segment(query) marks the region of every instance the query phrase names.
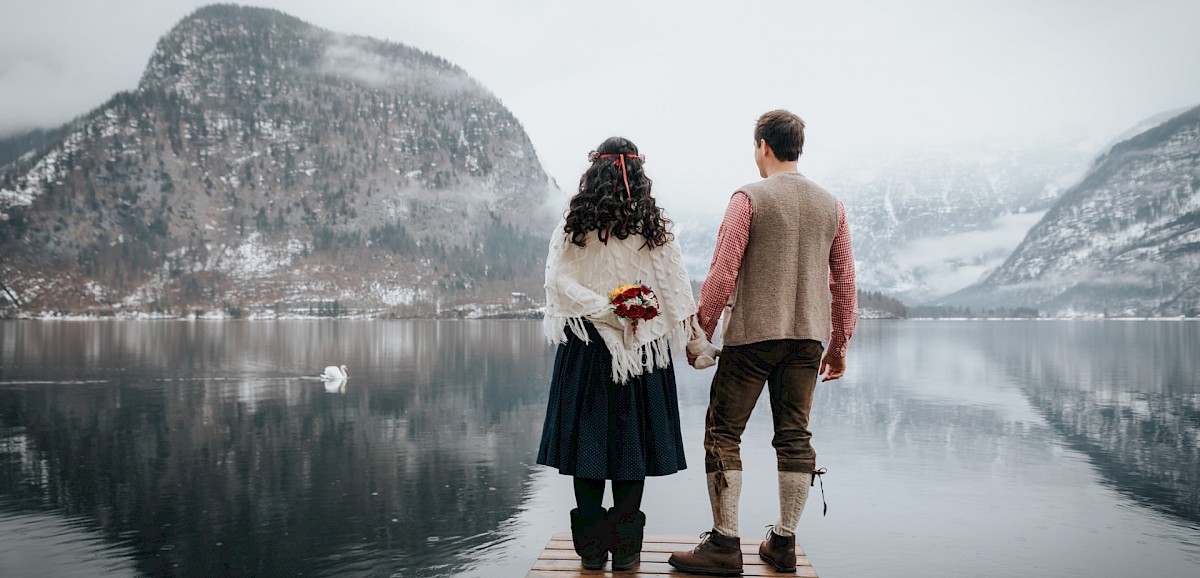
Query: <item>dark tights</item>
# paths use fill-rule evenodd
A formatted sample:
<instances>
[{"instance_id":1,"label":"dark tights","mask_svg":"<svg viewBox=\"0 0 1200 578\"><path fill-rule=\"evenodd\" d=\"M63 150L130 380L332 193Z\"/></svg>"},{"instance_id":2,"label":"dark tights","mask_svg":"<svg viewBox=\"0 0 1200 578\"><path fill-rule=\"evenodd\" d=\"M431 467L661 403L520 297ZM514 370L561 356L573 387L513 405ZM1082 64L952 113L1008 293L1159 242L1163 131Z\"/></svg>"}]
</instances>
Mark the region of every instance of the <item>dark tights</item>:
<instances>
[{"instance_id":1,"label":"dark tights","mask_svg":"<svg viewBox=\"0 0 1200 578\"><path fill-rule=\"evenodd\" d=\"M612 485L612 491L614 506L619 513L631 515L639 512L644 488L644 480L635 480L623 481L613 480ZM605 486L605 479L593 479L574 477L574 488L577 504L580 509L596 509L601 507Z\"/></svg>"}]
</instances>

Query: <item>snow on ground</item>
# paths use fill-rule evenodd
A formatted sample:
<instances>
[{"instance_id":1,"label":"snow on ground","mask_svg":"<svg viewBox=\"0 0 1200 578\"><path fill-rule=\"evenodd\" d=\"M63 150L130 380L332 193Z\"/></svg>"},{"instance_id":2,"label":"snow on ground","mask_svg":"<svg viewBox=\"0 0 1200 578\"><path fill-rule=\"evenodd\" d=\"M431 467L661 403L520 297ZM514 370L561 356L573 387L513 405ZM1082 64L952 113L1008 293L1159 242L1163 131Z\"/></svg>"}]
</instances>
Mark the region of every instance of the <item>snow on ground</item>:
<instances>
[{"instance_id":1,"label":"snow on ground","mask_svg":"<svg viewBox=\"0 0 1200 578\"><path fill-rule=\"evenodd\" d=\"M858 313L858 319L897 319L898 317L890 312L864 307L860 307Z\"/></svg>"},{"instance_id":2,"label":"snow on ground","mask_svg":"<svg viewBox=\"0 0 1200 578\"><path fill-rule=\"evenodd\" d=\"M90 280L85 283L85 287L88 293L98 302L104 302L107 295L106 289L102 285Z\"/></svg>"},{"instance_id":3,"label":"snow on ground","mask_svg":"<svg viewBox=\"0 0 1200 578\"><path fill-rule=\"evenodd\" d=\"M208 268L224 272L238 279L248 279L259 278L291 264L294 257L303 251L304 243L293 239L284 248L262 242L259 232L251 233L240 245L230 246L215 254L208 264Z\"/></svg>"},{"instance_id":4,"label":"snow on ground","mask_svg":"<svg viewBox=\"0 0 1200 578\"><path fill-rule=\"evenodd\" d=\"M424 291L412 287L385 285L375 282L369 287L370 294L378 297L380 301L391 307L402 305L411 305L419 299L427 298Z\"/></svg>"},{"instance_id":5,"label":"snow on ground","mask_svg":"<svg viewBox=\"0 0 1200 578\"><path fill-rule=\"evenodd\" d=\"M160 277L156 276L135 289L122 299L116 306L129 309L136 309L140 307L148 305L157 301L164 291L164 282Z\"/></svg>"}]
</instances>

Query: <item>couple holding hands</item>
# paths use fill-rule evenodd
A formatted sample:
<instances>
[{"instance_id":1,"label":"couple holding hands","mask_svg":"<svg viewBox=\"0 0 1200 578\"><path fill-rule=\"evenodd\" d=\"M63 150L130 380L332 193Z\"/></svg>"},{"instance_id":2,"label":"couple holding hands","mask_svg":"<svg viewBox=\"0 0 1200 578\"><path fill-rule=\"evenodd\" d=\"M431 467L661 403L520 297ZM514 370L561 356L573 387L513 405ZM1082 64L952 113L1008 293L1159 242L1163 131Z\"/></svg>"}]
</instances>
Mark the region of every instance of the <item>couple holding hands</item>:
<instances>
[{"instance_id":1,"label":"couple holding hands","mask_svg":"<svg viewBox=\"0 0 1200 578\"><path fill-rule=\"evenodd\" d=\"M786 110L763 113L754 128L754 158L762 180L739 188L732 196L719 231L713 258L696 306L679 247L655 201L637 147L625 138L611 137L589 155L590 164L563 220L553 232L547 263L545 333L558 344L546 417L537 461L573 478L577 507L571 511L572 538L585 569L602 569L611 551L614 571L639 564L645 516L641 509L645 477L671 474L686 468L670 343L686 343L688 363L703 368L719 353L711 343L719 320L723 318L720 353L711 386L704 433L705 469L714 527L692 552L675 552L668 562L677 569L697 574L738 575L743 571L737 512L742 479L740 438L765 384L769 391L778 468L780 516L759 548L759 555L779 572L795 572L795 531L817 471L808 423L816 382L839 379L844 374L846 349L857 319L853 256L844 208L837 199L798 172L796 165L804 144L804 121ZM607 479L612 481L613 508L601 508Z\"/></svg>"}]
</instances>

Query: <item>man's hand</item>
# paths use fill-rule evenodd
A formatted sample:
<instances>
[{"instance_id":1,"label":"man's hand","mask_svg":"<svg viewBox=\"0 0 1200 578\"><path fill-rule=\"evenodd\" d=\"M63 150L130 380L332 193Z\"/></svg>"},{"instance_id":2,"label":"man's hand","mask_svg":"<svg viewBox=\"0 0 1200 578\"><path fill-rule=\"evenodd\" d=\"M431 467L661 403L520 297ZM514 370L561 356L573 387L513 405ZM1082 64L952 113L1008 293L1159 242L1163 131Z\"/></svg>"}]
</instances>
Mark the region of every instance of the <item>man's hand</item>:
<instances>
[{"instance_id":1,"label":"man's hand","mask_svg":"<svg viewBox=\"0 0 1200 578\"><path fill-rule=\"evenodd\" d=\"M819 370L819 375L824 375L824 378L820 381L825 382L838 379L844 375L846 368L846 361L845 357L834 357L827 353L821 359Z\"/></svg>"},{"instance_id":2,"label":"man's hand","mask_svg":"<svg viewBox=\"0 0 1200 578\"><path fill-rule=\"evenodd\" d=\"M699 355L693 355L689 350L688 352L685 347L685 352L687 357L687 361L689 365L695 368L695 363Z\"/></svg>"}]
</instances>

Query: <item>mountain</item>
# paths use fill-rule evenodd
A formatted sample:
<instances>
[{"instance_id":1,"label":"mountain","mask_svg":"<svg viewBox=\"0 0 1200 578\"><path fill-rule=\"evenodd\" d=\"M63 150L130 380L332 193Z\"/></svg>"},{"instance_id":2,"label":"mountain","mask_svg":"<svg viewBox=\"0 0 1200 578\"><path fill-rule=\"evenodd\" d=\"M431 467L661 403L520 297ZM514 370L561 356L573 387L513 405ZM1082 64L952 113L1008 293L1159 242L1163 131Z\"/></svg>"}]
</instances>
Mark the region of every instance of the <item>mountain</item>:
<instances>
[{"instance_id":1,"label":"mountain","mask_svg":"<svg viewBox=\"0 0 1200 578\"><path fill-rule=\"evenodd\" d=\"M926 303L976 282L988 271L1000 265L1074 177L1081 173L1091 155L1080 144L1055 142L1036 145L997 143L984 147L963 147L953 150L926 147L877 159L865 159L852 169L839 171L821 184L844 201L854 243L858 281L863 290L882 292L912 304Z\"/></svg>"},{"instance_id":2,"label":"mountain","mask_svg":"<svg viewBox=\"0 0 1200 578\"><path fill-rule=\"evenodd\" d=\"M858 285L862 291L883 293L911 304L928 303L978 281L986 272L999 266L1070 182L1083 172L1091 156L1087 147L1074 142L1052 142L1040 145L1004 143L949 149L926 147L896 153L863 155L853 164L813 178L845 203L854 247ZM677 230L692 276L703 277L707 272L720 218L685 214L676 217Z\"/></svg>"},{"instance_id":3,"label":"mountain","mask_svg":"<svg viewBox=\"0 0 1200 578\"><path fill-rule=\"evenodd\" d=\"M1200 316L1200 106L1119 143L1097 159L1083 180L1063 194L1005 262L982 282L947 298L950 303L1037 307L1050 315Z\"/></svg>"},{"instance_id":4,"label":"mountain","mask_svg":"<svg viewBox=\"0 0 1200 578\"><path fill-rule=\"evenodd\" d=\"M135 91L123 92L64 128L21 137L0 143L6 164L0 170L0 301L23 312L61 311L105 314L124 311L333 312L360 310L399 315L458 314L484 303L505 309L515 293L540 291L552 185L521 125L496 97L454 64L404 45L333 33L274 10L214 4L189 15L160 40Z\"/></svg>"}]
</instances>

